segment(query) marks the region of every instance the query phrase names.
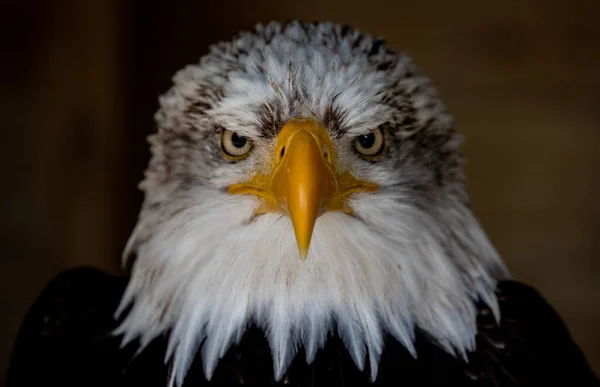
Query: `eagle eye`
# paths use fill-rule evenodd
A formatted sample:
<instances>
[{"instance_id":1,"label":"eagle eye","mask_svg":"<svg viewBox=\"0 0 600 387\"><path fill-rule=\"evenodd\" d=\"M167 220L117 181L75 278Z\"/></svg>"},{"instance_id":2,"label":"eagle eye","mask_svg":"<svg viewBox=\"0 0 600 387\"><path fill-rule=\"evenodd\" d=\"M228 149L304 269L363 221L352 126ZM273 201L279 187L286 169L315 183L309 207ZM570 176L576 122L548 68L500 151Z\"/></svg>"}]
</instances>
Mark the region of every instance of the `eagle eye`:
<instances>
[{"instance_id":1,"label":"eagle eye","mask_svg":"<svg viewBox=\"0 0 600 387\"><path fill-rule=\"evenodd\" d=\"M235 132L225 129L221 129L221 149L225 156L229 159L234 160L238 160L243 158L247 156L252 148L253 145L252 140Z\"/></svg>"},{"instance_id":2,"label":"eagle eye","mask_svg":"<svg viewBox=\"0 0 600 387\"><path fill-rule=\"evenodd\" d=\"M384 148L384 137L383 132L381 128L377 128L369 133L361 135L356 138L354 142L354 146L357 152L366 158L372 159L377 157L381 155Z\"/></svg>"}]
</instances>

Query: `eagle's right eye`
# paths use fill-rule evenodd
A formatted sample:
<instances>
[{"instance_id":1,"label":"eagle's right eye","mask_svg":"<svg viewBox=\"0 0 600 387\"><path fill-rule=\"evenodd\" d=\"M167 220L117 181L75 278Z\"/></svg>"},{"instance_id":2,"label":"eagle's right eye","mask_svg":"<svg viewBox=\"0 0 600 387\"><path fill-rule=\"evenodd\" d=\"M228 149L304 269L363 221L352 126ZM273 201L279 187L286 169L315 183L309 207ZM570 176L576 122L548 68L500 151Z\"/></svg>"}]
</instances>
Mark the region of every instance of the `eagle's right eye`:
<instances>
[{"instance_id":1,"label":"eagle's right eye","mask_svg":"<svg viewBox=\"0 0 600 387\"><path fill-rule=\"evenodd\" d=\"M243 158L247 156L252 148L252 140L235 132L225 129L221 129L221 149L226 157L232 160L238 160Z\"/></svg>"}]
</instances>

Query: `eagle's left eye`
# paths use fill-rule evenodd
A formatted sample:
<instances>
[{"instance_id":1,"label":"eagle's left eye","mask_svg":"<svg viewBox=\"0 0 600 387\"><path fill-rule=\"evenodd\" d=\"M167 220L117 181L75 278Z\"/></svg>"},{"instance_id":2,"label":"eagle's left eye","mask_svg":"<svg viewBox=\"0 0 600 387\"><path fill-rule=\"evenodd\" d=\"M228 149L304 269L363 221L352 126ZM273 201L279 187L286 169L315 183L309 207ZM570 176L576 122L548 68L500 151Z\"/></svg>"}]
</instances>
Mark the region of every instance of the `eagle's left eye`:
<instances>
[{"instance_id":1,"label":"eagle's left eye","mask_svg":"<svg viewBox=\"0 0 600 387\"><path fill-rule=\"evenodd\" d=\"M252 140L235 132L226 129L222 129L221 134L221 148L226 157L230 159L236 160L241 159L247 156L252 148Z\"/></svg>"},{"instance_id":2,"label":"eagle's left eye","mask_svg":"<svg viewBox=\"0 0 600 387\"><path fill-rule=\"evenodd\" d=\"M354 145L356 150L363 156L367 158L374 158L381 155L384 147L384 137L383 132L381 128L377 128L369 133L358 136L355 140Z\"/></svg>"}]
</instances>

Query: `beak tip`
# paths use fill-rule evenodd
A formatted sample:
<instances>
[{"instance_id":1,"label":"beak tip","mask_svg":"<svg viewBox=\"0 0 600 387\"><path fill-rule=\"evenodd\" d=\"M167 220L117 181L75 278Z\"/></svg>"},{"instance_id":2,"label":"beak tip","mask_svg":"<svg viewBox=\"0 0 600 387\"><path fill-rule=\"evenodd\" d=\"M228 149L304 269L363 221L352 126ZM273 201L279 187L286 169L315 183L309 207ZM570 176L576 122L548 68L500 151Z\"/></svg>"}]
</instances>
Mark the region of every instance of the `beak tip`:
<instances>
[{"instance_id":1,"label":"beak tip","mask_svg":"<svg viewBox=\"0 0 600 387\"><path fill-rule=\"evenodd\" d=\"M299 251L301 260L304 261L306 260L308 253L308 249L302 249L302 247Z\"/></svg>"}]
</instances>

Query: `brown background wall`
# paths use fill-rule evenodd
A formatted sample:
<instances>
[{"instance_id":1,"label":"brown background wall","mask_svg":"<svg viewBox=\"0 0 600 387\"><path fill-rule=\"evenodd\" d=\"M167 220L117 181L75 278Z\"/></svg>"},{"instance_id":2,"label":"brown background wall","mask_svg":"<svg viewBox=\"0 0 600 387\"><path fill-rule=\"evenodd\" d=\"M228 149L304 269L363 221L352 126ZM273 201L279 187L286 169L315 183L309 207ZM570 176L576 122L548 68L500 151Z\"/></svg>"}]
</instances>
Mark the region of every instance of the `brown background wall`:
<instances>
[{"instance_id":1,"label":"brown background wall","mask_svg":"<svg viewBox=\"0 0 600 387\"><path fill-rule=\"evenodd\" d=\"M271 0L226 0L218 2L149 1L5 0L0 13L0 115L2 119L0 163L2 170L0 241L3 248L0 264L0 377L4 372L19 320L43 285L60 270L80 264L90 264L115 272L119 269L120 252L136 218L142 195L135 189L149 156L144 137L153 130L152 116L157 106L156 97L170 86L170 76L184 64L195 62L211 42L226 39L242 28L276 19L330 20L351 24L370 34L385 36L391 46L409 53L437 85L467 139L469 187L477 214L516 277L539 288L566 320L575 338L600 374L600 201L600 97L600 24L595 22L600 12L599 1L502 1L502 5L479 1L417 1L353 0L287 2Z\"/></svg>"}]
</instances>

